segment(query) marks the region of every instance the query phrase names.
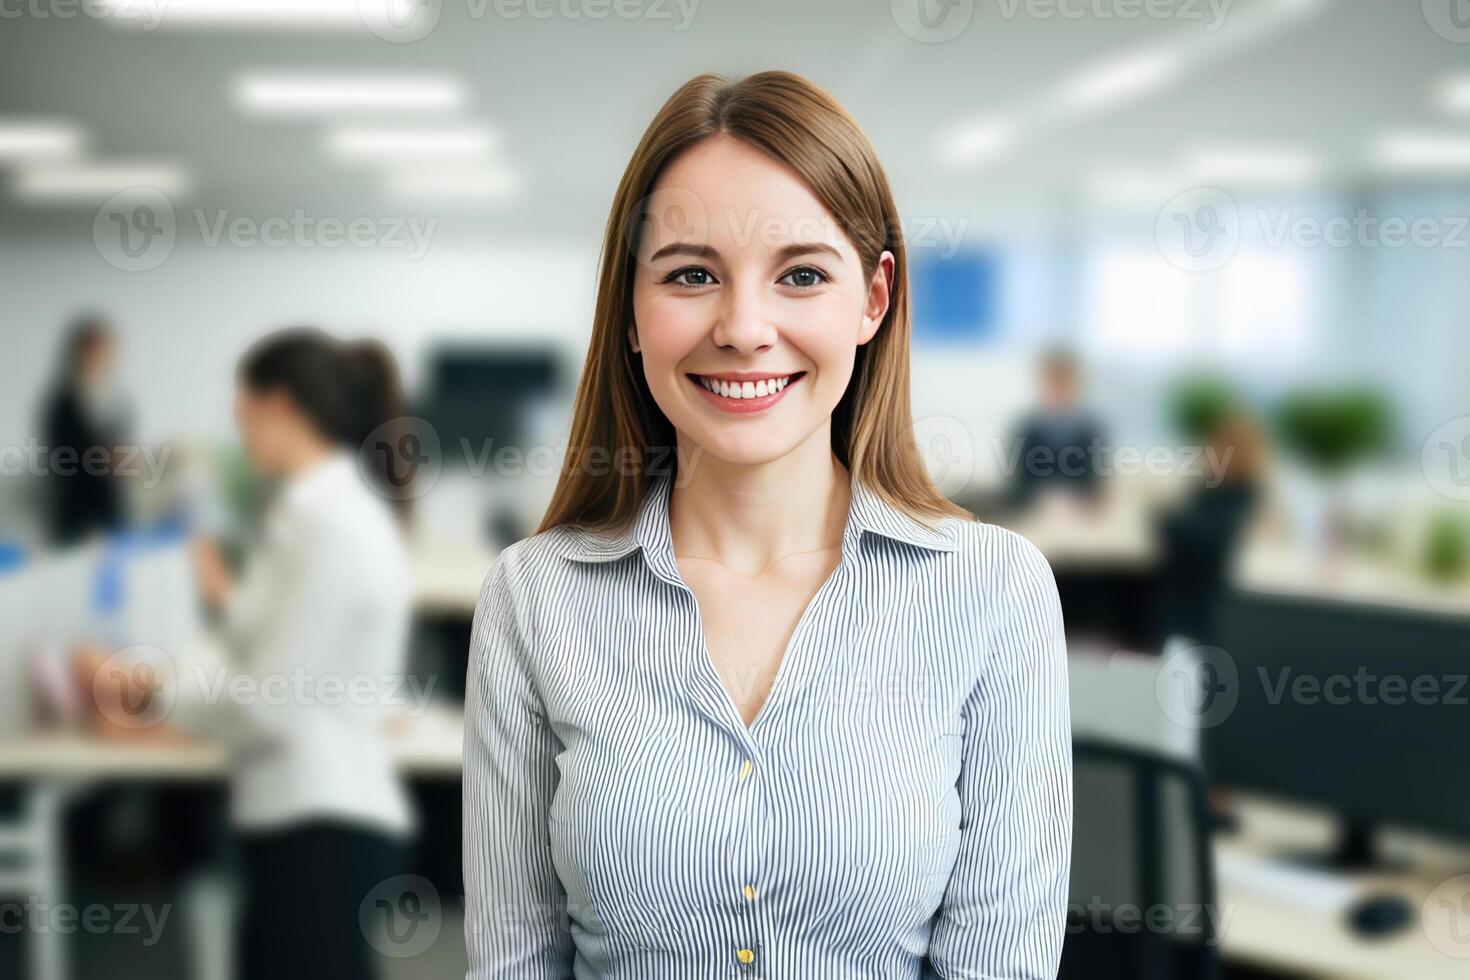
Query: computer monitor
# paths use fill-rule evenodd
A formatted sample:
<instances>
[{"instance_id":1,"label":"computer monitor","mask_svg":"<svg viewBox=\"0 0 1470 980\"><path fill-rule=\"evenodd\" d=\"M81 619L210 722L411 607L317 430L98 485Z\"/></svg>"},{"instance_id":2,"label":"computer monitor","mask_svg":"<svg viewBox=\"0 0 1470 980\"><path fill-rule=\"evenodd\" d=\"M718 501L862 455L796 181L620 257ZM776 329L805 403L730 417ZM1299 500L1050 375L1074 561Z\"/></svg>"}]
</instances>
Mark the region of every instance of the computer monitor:
<instances>
[{"instance_id":1,"label":"computer monitor","mask_svg":"<svg viewBox=\"0 0 1470 980\"><path fill-rule=\"evenodd\" d=\"M1373 829L1390 823L1470 839L1470 782L1459 777L1459 762L1470 750L1470 618L1391 607L1261 593L1234 592L1223 598L1219 614L1220 645L1235 673L1234 682L1216 672L1216 686L1236 703L1213 719L1206 714L1203 745L1208 774L1214 782L1332 809L1345 823L1332 863L1343 867L1373 864Z\"/></svg>"},{"instance_id":2,"label":"computer monitor","mask_svg":"<svg viewBox=\"0 0 1470 980\"><path fill-rule=\"evenodd\" d=\"M434 428L446 466L474 467L505 445L525 450L524 441L527 437L526 412L530 403L556 393L562 381L561 359L553 349L538 346L484 345L456 345L437 348L430 355L425 388L419 412Z\"/></svg>"}]
</instances>

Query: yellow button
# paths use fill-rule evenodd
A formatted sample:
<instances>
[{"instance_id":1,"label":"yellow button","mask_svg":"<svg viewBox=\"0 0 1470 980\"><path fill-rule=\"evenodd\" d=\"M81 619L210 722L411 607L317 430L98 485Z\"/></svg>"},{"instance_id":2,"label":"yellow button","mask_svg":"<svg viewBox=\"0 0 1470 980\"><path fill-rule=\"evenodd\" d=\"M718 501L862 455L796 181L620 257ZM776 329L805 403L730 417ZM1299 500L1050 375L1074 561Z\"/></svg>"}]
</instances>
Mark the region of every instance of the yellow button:
<instances>
[{"instance_id":1,"label":"yellow button","mask_svg":"<svg viewBox=\"0 0 1470 980\"><path fill-rule=\"evenodd\" d=\"M743 889L743 892L746 898L753 901L756 897L756 892L752 885L746 884Z\"/></svg>"},{"instance_id":2,"label":"yellow button","mask_svg":"<svg viewBox=\"0 0 1470 980\"><path fill-rule=\"evenodd\" d=\"M753 962L755 958L755 954L752 950L745 948L741 948L736 954L739 961L743 964L749 964Z\"/></svg>"},{"instance_id":3,"label":"yellow button","mask_svg":"<svg viewBox=\"0 0 1470 980\"><path fill-rule=\"evenodd\" d=\"M743 780L749 776L753 769L753 762L747 759L744 762L740 771L740 779Z\"/></svg>"}]
</instances>

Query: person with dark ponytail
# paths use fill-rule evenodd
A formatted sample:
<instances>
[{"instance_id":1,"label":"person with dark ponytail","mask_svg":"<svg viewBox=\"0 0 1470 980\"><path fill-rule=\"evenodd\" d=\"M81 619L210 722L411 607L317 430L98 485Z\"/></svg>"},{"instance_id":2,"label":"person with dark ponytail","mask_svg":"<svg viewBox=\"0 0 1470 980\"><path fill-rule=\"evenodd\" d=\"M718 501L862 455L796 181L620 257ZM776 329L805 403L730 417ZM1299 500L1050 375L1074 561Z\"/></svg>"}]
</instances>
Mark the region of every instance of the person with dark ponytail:
<instances>
[{"instance_id":1,"label":"person with dark ponytail","mask_svg":"<svg viewBox=\"0 0 1470 980\"><path fill-rule=\"evenodd\" d=\"M401 531L405 508L365 440L383 438L401 411L397 372L387 348L375 342L345 343L315 329L295 328L269 335L249 350L238 365L235 415L245 451L254 467L279 483L258 546L249 556L238 584L212 541L196 545L203 595L220 610L231 648L228 659L201 672L197 664L179 665L169 723L218 738L232 749L232 817L241 838L245 889L239 975L251 978L367 978L374 975L372 951L359 914L374 887L402 873L415 819L389 756L386 730L394 704L401 704L411 606L410 573Z\"/></svg>"}]
</instances>

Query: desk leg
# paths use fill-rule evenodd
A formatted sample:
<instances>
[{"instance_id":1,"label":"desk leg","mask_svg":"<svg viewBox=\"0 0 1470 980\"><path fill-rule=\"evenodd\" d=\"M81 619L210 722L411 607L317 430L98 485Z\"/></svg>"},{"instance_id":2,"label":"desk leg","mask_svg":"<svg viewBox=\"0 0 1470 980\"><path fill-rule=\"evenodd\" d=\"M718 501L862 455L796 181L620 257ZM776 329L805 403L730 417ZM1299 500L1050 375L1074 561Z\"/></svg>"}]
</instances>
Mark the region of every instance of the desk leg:
<instances>
[{"instance_id":1,"label":"desk leg","mask_svg":"<svg viewBox=\"0 0 1470 980\"><path fill-rule=\"evenodd\" d=\"M0 826L0 854L13 869L0 873L0 894L19 897L25 902L43 909L54 909L63 899L63 856L60 820L65 791L61 786L40 779L22 787L18 819ZM67 980L66 936L43 922L42 927L28 933L25 956L31 966L27 974L34 980Z\"/></svg>"}]
</instances>

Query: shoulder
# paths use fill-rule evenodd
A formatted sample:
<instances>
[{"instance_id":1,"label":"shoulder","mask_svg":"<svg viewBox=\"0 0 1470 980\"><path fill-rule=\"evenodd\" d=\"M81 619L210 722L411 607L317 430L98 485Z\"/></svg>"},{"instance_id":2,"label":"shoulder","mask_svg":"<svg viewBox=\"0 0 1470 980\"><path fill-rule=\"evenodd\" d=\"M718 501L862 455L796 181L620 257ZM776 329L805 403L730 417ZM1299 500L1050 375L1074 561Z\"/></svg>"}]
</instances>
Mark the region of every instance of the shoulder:
<instances>
[{"instance_id":1,"label":"shoulder","mask_svg":"<svg viewBox=\"0 0 1470 980\"><path fill-rule=\"evenodd\" d=\"M985 521L952 517L945 519L944 527L956 544L956 552L960 563L967 571L980 573L984 579L1004 583L1018 576L1032 579L1053 577L1050 566L1043 554L1031 541L1013 530Z\"/></svg>"},{"instance_id":2,"label":"shoulder","mask_svg":"<svg viewBox=\"0 0 1470 980\"><path fill-rule=\"evenodd\" d=\"M378 580L391 571L393 579L408 575L408 554L402 529L388 502L364 486L348 486L329 498L282 502L278 532L287 546L309 552L322 559L330 558L354 569L355 578Z\"/></svg>"},{"instance_id":3,"label":"shoulder","mask_svg":"<svg viewBox=\"0 0 1470 980\"><path fill-rule=\"evenodd\" d=\"M1015 531L984 521L953 518L945 521L956 547L950 579L953 599L972 611L979 621L993 626L1017 620L1049 621L1060 616L1060 601L1054 574L1048 561L1036 545Z\"/></svg>"},{"instance_id":4,"label":"shoulder","mask_svg":"<svg viewBox=\"0 0 1470 980\"><path fill-rule=\"evenodd\" d=\"M509 600L516 604L531 596L549 596L570 586L572 562L567 559L576 552L581 531L570 527L559 526L515 542L500 550L483 579L478 606L484 607L492 601Z\"/></svg>"}]
</instances>

